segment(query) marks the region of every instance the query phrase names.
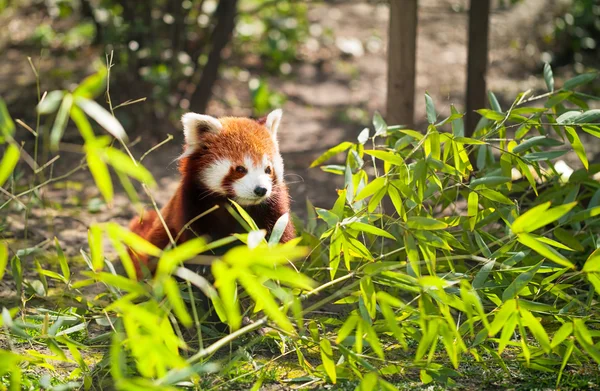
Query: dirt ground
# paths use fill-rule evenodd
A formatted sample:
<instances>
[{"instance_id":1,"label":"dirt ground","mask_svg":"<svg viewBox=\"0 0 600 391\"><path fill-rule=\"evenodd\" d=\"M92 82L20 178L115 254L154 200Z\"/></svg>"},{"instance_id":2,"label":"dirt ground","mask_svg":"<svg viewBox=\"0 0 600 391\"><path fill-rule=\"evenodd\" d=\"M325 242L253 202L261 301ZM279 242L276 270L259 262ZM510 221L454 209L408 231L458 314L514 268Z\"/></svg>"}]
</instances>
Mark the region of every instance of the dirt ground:
<instances>
[{"instance_id":1,"label":"dirt ground","mask_svg":"<svg viewBox=\"0 0 600 391\"><path fill-rule=\"evenodd\" d=\"M310 60L293 65L291 78L269 78L269 87L286 95L280 141L286 167L286 179L291 191L294 212L303 217L307 198L316 206L330 207L339 182L336 177L316 169L308 169L310 162L328 148L344 140L354 140L374 111L385 112L387 67L386 60L388 9L386 4L353 2L337 4L314 4L309 7L310 22L333 31L332 42L317 40L307 42L305 50L313 51ZM448 115L451 103L462 110L466 80L467 0L421 0L418 20L416 108L417 129L422 129L425 117L424 91L428 91L434 99L440 116ZM548 33L549 23L563 2L559 0L526 0L505 9L494 3L491 21L488 85L505 108L517 93L529 89L542 92L545 88L541 75L542 55L539 48L539 37ZM87 243L86 228L94 222L115 221L125 224L133 215L131 204L122 191L117 194L114 206L109 209L102 205L98 211L88 206L98 195L92 186L89 172L79 172L72 176L71 185L60 188L47 188L45 197L63 205L55 210L33 210L24 223L22 213L11 213L8 217L10 231L18 238L26 237L36 242L56 235L64 246L76 252ZM27 53L33 55L43 80L42 90L56 88L68 88L75 75L90 73L90 58L97 58L97 51L89 49L72 58L56 53L46 54L41 61L35 58L35 48L19 46L33 30L37 16L32 14L29 20L2 15L0 25L6 22L8 27L0 37L2 56L0 60L0 94L8 102L9 110L17 119L32 111L35 104L35 81L26 60ZM162 139L166 133L174 134L174 140L153 153L144 163L158 180L160 186L152 192L159 204L167 202L179 179L175 159L180 152L183 136L178 125L156 132L152 124L148 124L148 139L132 149L138 157L152 144ZM215 115L250 115L251 109L247 84L226 76L218 84L207 113ZM55 166L55 175L76 165L80 156L64 153ZM241 103L233 107L222 103L233 100ZM131 89L131 98L137 98L136 91ZM597 151L590 150L592 161ZM112 88L130 88L115 84ZM144 135L144 131L136 130L136 134ZM29 106L22 104L26 99L30 102Z\"/></svg>"}]
</instances>

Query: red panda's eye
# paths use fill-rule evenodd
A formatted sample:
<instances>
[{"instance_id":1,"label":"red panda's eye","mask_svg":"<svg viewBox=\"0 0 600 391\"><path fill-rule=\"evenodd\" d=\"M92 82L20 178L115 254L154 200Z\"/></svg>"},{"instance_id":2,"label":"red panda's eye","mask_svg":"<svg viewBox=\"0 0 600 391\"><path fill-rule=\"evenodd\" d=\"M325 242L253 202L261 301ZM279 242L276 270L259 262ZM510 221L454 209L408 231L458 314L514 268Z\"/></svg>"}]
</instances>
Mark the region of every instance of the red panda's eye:
<instances>
[{"instance_id":1,"label":"red panda's eye","mask_svg":"<svg viewBox=\"0 0 600 391\"><path fill-rule=\"evenodd\" d=\"M245 167L241 166L237 166L235 170L237 170L235 171L242 174L246 174L247 173L247 169Z\"/></svg>"},{"instance_id":2,"label":"red panda's eye","mask_svg":"<svg viewBox=\"0 0 600 391\"><path fill-rule=\"evenodd\" d=\"M271 174L271 167L267 167L265 170L265 173L269 175Z\"/></svg>"}]
</instances>

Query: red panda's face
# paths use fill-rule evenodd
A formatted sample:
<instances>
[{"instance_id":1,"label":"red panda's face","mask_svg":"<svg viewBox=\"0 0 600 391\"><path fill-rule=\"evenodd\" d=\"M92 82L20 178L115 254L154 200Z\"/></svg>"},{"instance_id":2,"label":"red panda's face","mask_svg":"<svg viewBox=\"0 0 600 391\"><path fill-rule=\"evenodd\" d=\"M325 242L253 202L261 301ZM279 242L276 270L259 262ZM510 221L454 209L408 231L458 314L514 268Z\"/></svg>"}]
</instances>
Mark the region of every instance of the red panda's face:
<instances>
[{"instance_id":1,"label":"red panda's face","mask_svg":"<svg viewBox=\"0 0 600 391\"><path fill-rule=\"evenodd\" d=\"M187 146L183 158L187 160L182 169L183 175L192 175L211 192L228 197L242 205L254 205L262 203L272 197L275 187L283 183L283 162L279 153L276 136L281 116L281 110L276 110L268 116L264 125L247 118L226 117L218 119L209 116L192 113L185 114L182 119Z\"/></svg>"}]
</instances>

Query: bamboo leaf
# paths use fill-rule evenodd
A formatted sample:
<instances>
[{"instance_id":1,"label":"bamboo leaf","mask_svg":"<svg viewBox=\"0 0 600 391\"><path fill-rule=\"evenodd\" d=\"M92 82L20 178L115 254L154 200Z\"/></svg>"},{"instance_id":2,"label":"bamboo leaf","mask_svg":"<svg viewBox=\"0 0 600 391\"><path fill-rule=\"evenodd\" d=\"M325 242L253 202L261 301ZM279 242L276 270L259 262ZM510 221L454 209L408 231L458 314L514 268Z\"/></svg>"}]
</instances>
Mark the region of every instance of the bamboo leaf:
<instances>
[{"instance_id":1,"label":"bamboo leaf","mask_svg":"<svg viewBox=\"0 0 600 391\"><path fill-rule=\"evenodd\" d=\"M375 136L386 136L387 134L387 125L383 119L379 112L375 112L375 113L373 117L373 123L375 130Z\"/></svg>"},{"instance_id":2,"label":"bamboo leaf","mask_svg":"<svg viewBox=\"0 0 600 391\"><path fill-rule=\"evenodd\" d=\"M577 205L577 202L574 202L562 205L549 209L550 205L550 201L535 207L522 214L515 220L511 226L511 230L516 234L523 232L532 232L553 222L559 219L567 213Z\"/></svg>"},{"instance_id":3,"label":"bamboo leaf","mask_svg":"<svg viewBox=\"0 0 600 391\"><path fill-rule=\"evenodd\" d=\"M430 124L434 124L436 122L437 116L434 103L432 98L431 97L428 93L425 93L425 97L426 109L427 119Z\"/></svg>"},{"instance_id":4,"label":"bamboo leaf","mask_svg":"<svg viewBox=\"0 0 600 391\"><path fill-rule=\"evenodd\" d=\"M333 359L333 353L332 349L331 344L328 339L322 338L320 342L320 349L321 357L325 371L327 375L333 384L335 384L337 379L336 376L336 368L335 363Z\"/></svg>"},{"instance_id":5,"label":"bamboo leaf","mask_svg":"<svg viewBox=\"0 0 600 391\"><path fill-rule=\"evenodd\" d=\"M349 225L349 227L356 230L370 233L378 236L382 236L390 239L395 240L395 237L386 231L372 225L360 222L354 222Z\"/></svg>"},{"instance_id":6,"label":"bamboo leaf","mask_svg":"<svg viewBox=\"0 0 600 391\"><path fill-rule=\"evenodd\" d=\"M193 323L189 313L181 297L179 288L175 280L171 276L162 282L165 293L172 307L174 312L177 317L185 327L190 327Z\"/></svg>"},{"instance_id":7,"label":"bamboo leaf","mask_svg":"<svg viewBox=\"0 0 600 391\"><path fill-rule=\"evenodd\" d=\"M522 289L530 283L533 278L535 274L539 269L543 262L541 261L535 265L525 272L518 275L515 279L504 291L502 297L502 301L507 301L515 298Z\"/></svg>"},{"instance_id":8,"label":"bamboo leaf","mask_svg":"<svg viewBox=\"0 0 600 391\"><path fill-rule=\"evenodd\" d=\"M18 162L20 155L20 149L12 144L9 144L6 149L2 159L0 162L0 187L3 186L8 179L11 175Z\"/></svg>"},{"instance_id":9,"label":"bamboo leaf","mask_svg":"<svg viewBox=\"0 0 600 391\"><path fill-rule=\"evenodd\" d=\"M544 66L543 73L545 82L549 92L553 92L554 90L554 83L553 72L551 67L549 63L545 63Z\"/></svg>"},{"instance_id":10,"label":"bamboo leaf","mask_svg":"<svg viewBox=\"0 0 600 391\"><path fill-rule=\"evenodd\" d=\"M412 229L431 230L438 230L447 228L448 224L442 221L426 217L414 216L410 216L407 221L407 226Z\"/></svg>"},{"instance_id":11,"label":"bamboo leaf","mask_svg":"<svg viewBox=\"0 0 600 391\"><path fill-rule=\"evenodd\" d=\"M332 147L311 163L310 168L315 167L323 163L328 160L332 157L340 153L345 151L355 144L346 141L341 143L336 146Z\"/></svg>"},{"instance_id":12,"label":"bamboo leaf","mask_svg":"<svg viewBox=\"0 0 600 391\"><path fill-rule=\"evenodd\" d=\"M555 250L549 247L535 239L532 235L525 233L521 233L517 235L518 241L535 251L539 254L548 259L558 264L572 269L576 269L576 266L567 259L562 255Z\"/></svg>"},{"instance_id":13,"label":"bamboo leaf","mask_svg":"<svg viewBox=\"0 0 600 391\"><path fill-rule=\"evenodd\" d=\"M90 117L96 121L96 122L117 139L126 140L127 136L122 126L116 118L111 115L112 114L94 101L81 96L75 97L75 103Z\"/></svg>"},{"instance_id":14,"label":"bamboo leaf","mask_svg":"<svg viewBox=\"0 0 600 391\"><path fill-rule=\"evenodd\" d=\"M289 332L293 332L294 329L291 323L284 313L280 310L278 305L273 297L272 293L263 286L256 277L248 273L238 273L238 279L240 283L256 303L261 305L265 313L281 328Z\"/></svg>"},{"instance_id":15,"label":"bamboo leaf","mask_svg":"<svg viewBox=\"0 0 600 391\"><path fill-rule=\"evenodd\" d=\"M54 239L57 256L61 270L62 274L66 281L70 281L70 270L65 256L63 251L57 238L55 237Z\"/></svg>"}]
</instances>

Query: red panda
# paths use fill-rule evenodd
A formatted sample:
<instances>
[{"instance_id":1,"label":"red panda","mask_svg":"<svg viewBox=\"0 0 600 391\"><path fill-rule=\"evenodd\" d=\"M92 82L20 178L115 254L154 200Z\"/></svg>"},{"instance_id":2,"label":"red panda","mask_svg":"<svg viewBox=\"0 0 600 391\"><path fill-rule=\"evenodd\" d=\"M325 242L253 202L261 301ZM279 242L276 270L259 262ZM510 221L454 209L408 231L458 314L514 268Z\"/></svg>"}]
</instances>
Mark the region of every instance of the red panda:
<instances>
[{"instance_id":1,"label":"red panda","mask_svg":"<svg viewBox=\"0 0 600 391\"><path fill-rule=\"evenodd\" d=\"M277 219L290 210L290 201L287 187L284 181L284 168L277 141L277 133L283 112L279 109L270 113L265 120L259 121L248 118L228 117L219 118L195 113L184 114L182 120L185 143L184 151L179 160L179 170L181 174L181 181L175 193L161 212L173 238L179 237L178 242L182 243L196 236L204 236L213 241L244 230L224 206L231 199L243 206L261 229L266 229L269 235ZM156 212L149 211L131 221L130 230L162 249L169 245L170 240ZM296 235L291 221L284 231L280 241L287 242ZM187 223L216 204L219 208L194 222L185 231L181 232ZM140 274L140 261L148 266L148 257L143 254L132 254L137 260L136 266Z\"/></svg>"}]
</instances>

